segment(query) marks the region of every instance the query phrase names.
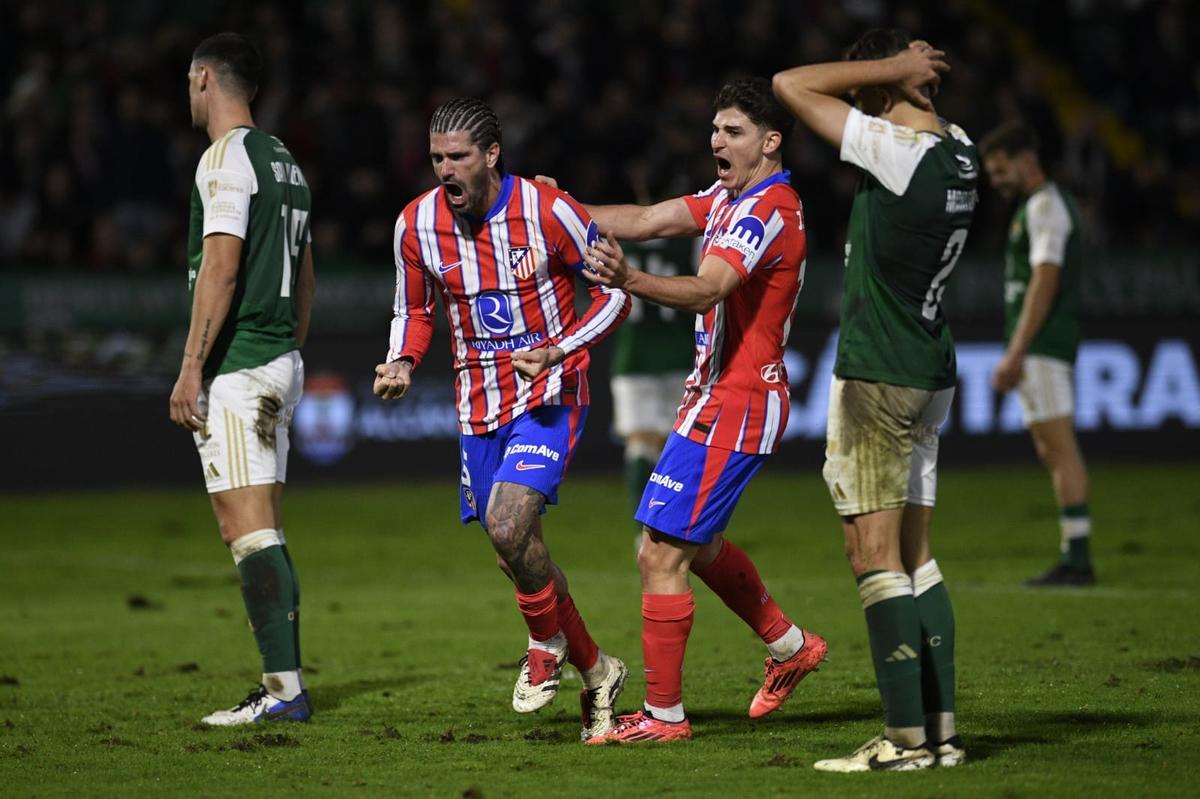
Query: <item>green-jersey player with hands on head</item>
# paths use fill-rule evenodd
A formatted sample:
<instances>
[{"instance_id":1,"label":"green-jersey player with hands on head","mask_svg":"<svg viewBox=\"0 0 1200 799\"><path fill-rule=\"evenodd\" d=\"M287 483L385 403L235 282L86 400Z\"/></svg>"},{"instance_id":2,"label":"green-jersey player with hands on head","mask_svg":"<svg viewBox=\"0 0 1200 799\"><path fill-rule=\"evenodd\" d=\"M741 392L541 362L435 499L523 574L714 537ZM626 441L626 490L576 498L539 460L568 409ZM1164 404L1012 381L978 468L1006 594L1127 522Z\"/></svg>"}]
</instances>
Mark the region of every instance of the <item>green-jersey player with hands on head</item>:
<instances>
[{"instance_id":1,"label":"green-jersey player with hands on head","mask_svg":"<svg viewBox=\"0 0 1200 799\"><path fill-rule=\"evenodd\" d=\"M885 732L847 757L819 761L814 767L824 771L908 770L961 763L966 753L954 727L954 621L950 600L928 540L936 489L938 430L949 409L956 380L955 348L939 301L963 248L977 199L978 161L974 145L961 129L938 118L931 101L947 65L942 52L897 30L872 30L862 36L841 62L798 67L775 76L775 93L804 124L840 150L840 157L862 171L851 212L846 243L846 273L837 356L831 389L824 475L843 526L845 546L865 613L872 656L885 713ZM840 98L850 93L854 107Z\"/></svg>"}]
</instances>

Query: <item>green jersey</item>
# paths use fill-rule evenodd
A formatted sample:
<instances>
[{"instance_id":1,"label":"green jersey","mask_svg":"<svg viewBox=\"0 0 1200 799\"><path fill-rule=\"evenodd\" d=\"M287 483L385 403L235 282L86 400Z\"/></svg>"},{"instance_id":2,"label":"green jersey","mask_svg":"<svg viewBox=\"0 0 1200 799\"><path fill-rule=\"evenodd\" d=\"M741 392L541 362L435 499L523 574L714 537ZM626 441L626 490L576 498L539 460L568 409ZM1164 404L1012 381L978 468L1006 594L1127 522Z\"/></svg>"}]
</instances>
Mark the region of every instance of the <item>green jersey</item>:
<instances>
[{"instance_id":1,"label":"green jersey","mask_svg":"<svg viewBox=\"0 0 1200 799\"><path fill-rule=\"evenodd\" d=\"M906 128L852 109L842 136L841 159L864 169L853 203L847 234L845 281L835 373L838 377L935 390L955 385L956 363L952 337L939 302L963 248L977 200L978 158L975 146L960 128L948 124L946 136Z\"/></svg>"},{"instance_id":2,"label":"green jersey","mask_svg":"<svg viewBox=\"0 0 1200 799\"><path fill-rule=\"evenodd\" d=\"M251 127L236 127L211 145L198 164L191 196L191 212L188 239L188 290L192 294L201 265L203 238L214 233L232 234L243 240L234 298L222 329L218 332L203 371L204 378L261 365L296 348L295 331L298 320L293 297L297 274L311 240L310 225L311 196L305 178L289 151L278 139Z\"/></svg>"},{"instance_id":3,"label":"green jersey","mask_svg":"<svg viewBox=\"0 0 1200 799\"><path fill-rule=\"evenodd\" d=\"M691 371L695 350L695 316L634 297L630 315L617 330L614 357L611 370L613 375L678 373ZM695 239L661 239L625 245L629 262L634 267L652 274L670 276L693 273L689 266L695 258Z\"/></svg>"},{"instance_id":4,"label":"green jersey","mask_svg":"<svg viewBox=\"0 0 1200 799\"><path fill-rule=\"evenodd\" d=\"M1046 263L1061 269L1058 292L1049 311L1027 352L1074 362L1080 341L1078 311L1083 257L1078 211L1074 198L1053 183L1046 182L1015 213L1010 229L1005 262L1005 337L1010 339L1022 310L1033 267Z\"/></svg>"}]
</instances>

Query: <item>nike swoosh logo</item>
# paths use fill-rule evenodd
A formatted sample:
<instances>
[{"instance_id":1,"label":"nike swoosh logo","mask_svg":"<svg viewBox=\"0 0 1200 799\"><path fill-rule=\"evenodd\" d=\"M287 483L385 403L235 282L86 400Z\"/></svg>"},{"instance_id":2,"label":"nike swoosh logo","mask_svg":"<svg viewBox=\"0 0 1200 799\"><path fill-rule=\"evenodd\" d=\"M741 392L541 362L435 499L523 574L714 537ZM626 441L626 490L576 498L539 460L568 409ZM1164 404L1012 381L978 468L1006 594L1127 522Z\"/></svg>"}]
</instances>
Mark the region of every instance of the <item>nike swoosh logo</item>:
<instances>
[{"instance_id":1,"label":"nike swoosh logo","mask_svg":"<svg viewBox=\"0 0 1200 799\"><path fill-rule=\"evenodd\" d=\"M655 500L651 500L648 504L648 508L650 509L667 504L666 501Z\"/></svg>"},{"instance_id":2,"label":"nike swoosh logo","mask_svg":"<svg viewBox=\"0 0 1200 799\"><path fill-rule=\"evenodd\" d=\"M538 463L532 463L528 464L521 460L515 464L515 468L519 471L523 471L546 468L546 464Z\"/></svg>"},{"instance_id":3,"label":"nike swoosh logo","mask_svg":"<svg viewBox=\"0 0 1200 799\"><path fill-rule=\"evenodd\" d=\"M445 264L438 267L439 273L444 274L460 266L462 262L460 259L460 261L454 262L450 264Z\"/></svg>"}]
</instances>

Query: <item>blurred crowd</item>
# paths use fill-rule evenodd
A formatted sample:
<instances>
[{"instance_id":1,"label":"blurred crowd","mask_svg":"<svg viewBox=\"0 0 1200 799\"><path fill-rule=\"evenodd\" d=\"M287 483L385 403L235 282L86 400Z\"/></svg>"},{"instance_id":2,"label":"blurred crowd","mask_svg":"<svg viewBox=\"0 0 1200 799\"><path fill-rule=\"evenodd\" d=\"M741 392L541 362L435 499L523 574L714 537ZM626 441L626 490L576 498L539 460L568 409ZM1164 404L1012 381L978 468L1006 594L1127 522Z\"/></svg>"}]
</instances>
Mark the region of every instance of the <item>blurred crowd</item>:
<instances>
[{"instance_id":1,"label":"blurred crowd","mask_svg":"<svg viewBox=\"0 0 1200 799\"><path fill-rule=\"evenodd\" d=\"M585 202L647 201L699 190L714 180L708 144L711 99L723 80L740 74L765 75L798 63L836 59L865 28L899 26L948 50L953 69L936 101L939 112L978 140L999 121L1019 115L1038 128L1055 175L1080 193L1092 240L1105 247L1142 248L1194 244L1200 230L1200 67L1188 47L1199 41L1194 3L1132 0L894 3L877 0L643 0L627 3L545 0L231 2L124 0L0 1L0 264L7 268L182 270L189 193L196 164L208 141L190 126L185 78L192 50L203 37L221 30L239 30L257 41L267 72L254 108L257 125L283 139L301 163L314 193L314 238L321 263L388 263L393 219L404 203L432 184L426 134L430 111L456 93L485 97L501 114L507 167L521 174L549 173ZM798 128L786 160L806 208L811 247L829 252L839 249L855 173L838 165L834 150ZM982 247L1000 247L1009 210L987 190L972 239Z\"/></svg>"}]
</instances>

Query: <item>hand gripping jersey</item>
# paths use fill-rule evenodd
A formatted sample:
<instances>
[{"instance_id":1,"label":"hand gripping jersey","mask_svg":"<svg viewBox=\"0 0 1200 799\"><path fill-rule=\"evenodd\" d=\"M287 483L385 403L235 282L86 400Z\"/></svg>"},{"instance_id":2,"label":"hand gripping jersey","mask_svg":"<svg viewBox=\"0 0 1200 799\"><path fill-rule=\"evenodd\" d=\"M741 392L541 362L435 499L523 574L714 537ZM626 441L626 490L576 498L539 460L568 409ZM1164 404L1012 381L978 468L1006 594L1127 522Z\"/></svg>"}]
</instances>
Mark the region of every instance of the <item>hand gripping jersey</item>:
<instances>
[{"instance_id":1,"label":"hand gripping jersey","mask_svg":"<svg viewBox=\"0 0 1200 799\"><path fill-rule=\"evenodd\" d=\"M841 159L864 170L852 206L846 244L846 272L835 376L936 391L956 384L956 363L952 337L940 304L947 283L965 245L977 199L978 159L975 146L959 127L947 124L945 136L901 126L851 109L842 136Z\"/></svg>"},{"instance_id":2,"label":"hand gripping jersey","mask_svg":"<svg viewBox=\"0 0 1200 799\"><path fill-rule=\"evenodd\" d=\"M1010 229L1005 262L1005 280L1006 340L1010 338L1021 313L1033 266L1050 264L1060 268L1059 289L1048 314L1029 348L1029 353L1044 355L1069 362L1075 361L1081 335L1078 318L1083 264L1083 249L1078 210L1074 198L1054 183L1048 182L1031 195L1016 211Z\"/></svg>"},{"instance_id":3,"label":"hand gripping jersey","mask_svg":"<svg viewBox=\"0 0 1200 799\"><path fill-rule=\"evenodd\" d=\"M394 251L397 277L388 361L406 357L419 365L432 337L434 293L440 291L450 324L461 432L466 435L491 432L532 408L544 405L588 405L588 347L607 336L629 312L630 298L623 290L590 286L591 304L583 317L576 317L575 296L586 247L597 238L597 227L580 205L562 191L519 177L505 174L496 202L480 222L472 227L454 217L440 186L409 203L395 225ZM529 382L519 376L511 364L512 351L555 345L567 353L563 361Z\"/></svg>"},{"instance_id":4,"label":"hand gripping jersey","mask_svg":"<svg viewBox=\"0 0 1200 799\"><path fill-rule=\"evenodd\" d=\"M697 223L706 233L700 261L712 254L732 265L743 283L707 313L695 319L696 352L694 369L688 379L675 427L677 433L699 444L742 453L767 454L774 452L785 430L789 408L789 391L783 353L798 295L803 283L807 242L800 199L789 183L789 173L785 171L766 178L734 199L717 183L702 193L683 198Z\"/></svg>"},{"instance_id":5,"label":"hand gripping jersey","mask_svg":"<svg viewBox=\"0 0 1200 799\"><path fill-rule=\"evenodd\" d=\"M293 293L297 274L311 240L310 227L311 196L303 174L282 141L254 128L235 127L209 147L197 166L192 191L187 250L189 267L188 288L191 294L202 263L203 239L210 234L229 234L243 239L233 303L202 371L205 378L266 364L284 353L297 349L294 335L297 322Z\"/></svg>"}]
</instances>

